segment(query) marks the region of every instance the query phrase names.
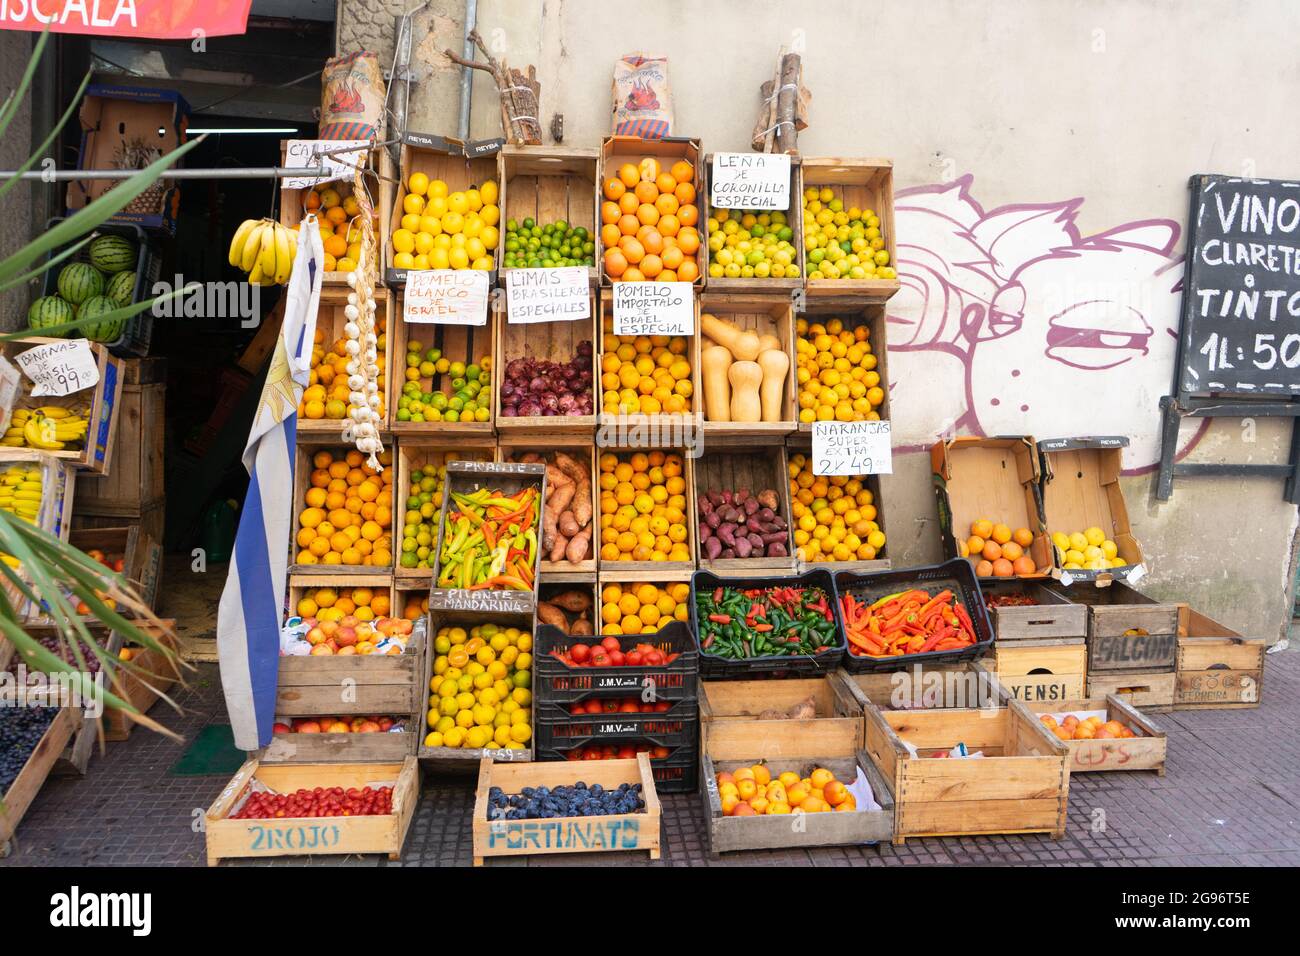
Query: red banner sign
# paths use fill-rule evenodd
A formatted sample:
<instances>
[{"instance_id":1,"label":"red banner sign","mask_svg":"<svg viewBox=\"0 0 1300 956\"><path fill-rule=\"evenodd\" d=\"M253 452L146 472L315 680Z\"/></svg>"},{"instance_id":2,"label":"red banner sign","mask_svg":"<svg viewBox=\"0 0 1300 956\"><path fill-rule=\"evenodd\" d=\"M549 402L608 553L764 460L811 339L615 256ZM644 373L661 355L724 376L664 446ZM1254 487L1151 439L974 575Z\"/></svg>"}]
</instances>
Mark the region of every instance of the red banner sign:
<instances>
[{"instance_id":1,"label":"red banner sign","mask_svg":"<svg viewBox=\"0 0 1300 956\"><path fill-rule=\"evenodd\" d=\"M251 0L0 0L0 30L51 31L57 33L167 39L189 39L210 36L245 34Z\"/></svg>"}]
</instances>

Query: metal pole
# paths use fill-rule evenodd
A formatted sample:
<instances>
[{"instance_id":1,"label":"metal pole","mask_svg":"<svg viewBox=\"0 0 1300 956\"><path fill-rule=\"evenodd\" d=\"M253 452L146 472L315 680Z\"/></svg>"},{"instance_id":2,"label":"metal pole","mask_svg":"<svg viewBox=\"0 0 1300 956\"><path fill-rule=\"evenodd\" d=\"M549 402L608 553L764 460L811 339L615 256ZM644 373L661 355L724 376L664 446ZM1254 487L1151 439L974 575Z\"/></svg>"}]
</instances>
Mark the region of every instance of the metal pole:
<instances>
[{"instance_id":1,"label":"metal pole","mask_svg":"<svg viewBox=\"0 0 1300 956\"><path fill-rule=\"evenodd\" d=\"M321 178L334 175L334 170L324 167L291 168L287 167L257 167L253 168L186 169L165 170L157 175L162 179L211 180L230 179L255 179L297 177ZM48 182L91 180L126 180L138 174L139 170L104 169L100 170L76 170L30 171L22 173L19 177L23 180L34 180ZM0 171L0 180L11 179L18 175L15 170Z\"/></svg>"},{"instance_id":2,"label":"metal pole","mask_svg":"<svg viewBox=\"0 0 1300 956\"><path fill-rule=\"evenodd\" d=\"M474 70L468 67L462 67L458 129L458 138L465 142L469 137L472 77ZM475 47L469 35L476 29L477 13L477 0L466 0L465 37L463 47L463 59L473 60L475 55Z\"/></svg>"}]
</instances>

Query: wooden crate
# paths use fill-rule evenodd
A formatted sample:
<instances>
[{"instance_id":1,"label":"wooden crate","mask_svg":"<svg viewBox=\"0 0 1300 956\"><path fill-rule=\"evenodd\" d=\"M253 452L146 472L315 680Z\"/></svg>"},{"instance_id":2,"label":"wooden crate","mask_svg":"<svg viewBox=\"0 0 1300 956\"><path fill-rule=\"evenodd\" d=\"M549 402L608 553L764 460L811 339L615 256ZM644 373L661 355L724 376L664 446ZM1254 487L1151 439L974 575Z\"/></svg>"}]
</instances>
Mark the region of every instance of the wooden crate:
<instances>
[{"instance_id":1,"label":"wooden crate","mask_svg":"<svg viewBox=\"0 0 1300 956\"><path fill-rule=\"evenodd\" d=\"M594 245L594 266L588 269L589 283L598 284L602 253L599 216L600 186L598 179L599 155L595 148L582 148L505 145L498 155L502 240L496 251L496 265L503 278L510 270L502 267L506 228L504 224L511 219L521 222L531 216L541 227L562 219L572 226L586 228Z\"/></svg>"},{"instance_id":2,"label":"wooden crate","mask_svg":"<svg viewBox=\"0 0 1300 956\"><path fill-rule=\"evenodd\" d=\"M872 559L855 559L843 561L816 560L809 561L799 558L800 546L795 544L796 570L800 573L816 569L825 569L833 573L841 571L858 572L891 570L892 562L888 556L888 540L885 545L876 552L876 557ZM811 459L811 433L796 432L787 439L786 452L788 470L792 475L788 483L793 518L795 500L798 494L796 479L793 477L796 455ZM875 510L874 516L866 520L874 521L878 529L887 536L884 502L882 497L880 475L852 476L864 484L871 497L871 502L868 506Z\"/></svg>"},{"instance_id":3,"label":"wooden crate","mask_svg":"<svg viewBox=\"0 0 1300 956\"><path fill-rule=\"evenodd\" d=\"M791 747L789 755L814 752L825 746L828 753L838 753L845 747L856 751L863 743L863 706L844 681L839 671L820 678L743 681L709 681L700 683L699 716L701 724L701 749L707 753L714 730L734 731L733 741L746 732L755 747L771 758L788 756L785 746ZM809 698L813 700L818 717L808 720L759 718L768 709L786 711Z\"/></svg>"},{"instance_id":4,"label":"wooden crate","mask_svg":"<svg viewBox=\"0 0 1300 956\"><path fill-rule=\"evenodd\" d=\"M989 615L998 642L1029 640L1034 641L1053 638L1082 638L1087 636L1088 606L1074 603L1064 594L1031 581L1002 581L991 580L981 583L986 600L1008 594L1024 595L1035 600L1038 604L1021 606L988 606Z\"/></svg>"},{"instance_id":5,"label":"wooden crate","mask_svg":"<svg viewBox=\"0 0 1300 956\"><path fill-rule=\"evenodd\" d=\"M1000 639L994 643L992 664L999 682L1015 697L1028 703L1055 702L1082 698L1085 694L1087 671L1087 647L1083 637L1071 638L1049 638L1004 642Z\"/></svg>"},{"instance_id":6,"label":"wooden crate","mask_svg":"<svg viewBox=\"0 0 1300 956\"><path fill-rule=\"evenodd\" d=\"M392 615L415 622L423 619L428 612L428 600L429 588L426 582L422 582L417 579L395 579L391 594ZM413 608L412 614L407 613L407 608Z\"/></svg>"},{"instance_id":7,"label":"wooden crate","mask_svg":"<svg viewBox=\"0 0 1300 956\"><path fill-rule=\"evenodd\" d=\"M1158 776L1165 776L1166 732L1124 699L1108 694L1103 698L1073 699L1048 703L1030 703L1026 705L1033 714L1063 715L1076 712L1105 711L1107 721L1114 720L1129 727L1137 735L1132 738L1069 740L1064 741L1070 752L1070 768L1072 773L1085 772L1155 770Z\"/></svg>"},{"instance_id":8,"label":"wooden crate","mask_svg":"<svg viewBox=\"0 0 1300 956\"><path fill-rule=\"evenodd\" d=\"M915 664L897 671L852 674L842 669L837 672L844 685L864 709L869 705L884 710L906 710L932 708L989 708L1005 705L1009 696L996 677L979 662L964 662L955 664L927 665Z\"/></svg>"},{"instance_id":9,"label":"wooden crate","mask_svg":"<svg viewBox=\"0 0 1300 956\"><path fill-rule=\"evenodd\" d=\"M155 610L157 606L161 582L163 552L160 544L138 525L109 528L72 528L68 543L84 552L100 550L111 560L118 558L124 561L122 574L147 606Z\"/></svg>"},{"instance_id":10,"label":"wooden crate","mask_svg":"<svg viewBox=\"0 0 1300 956\"><path fill-rule=\"evenodd\" d=\"M915 837L1046 832L1059 840L1065 833L1070 771L1070 750L1018 701L1009 699L1003 707L966 709L943 708L889 711L866 707L866 749L889 784L896 803L895 844ZM984 759L938 759L930 755L953 748L960 741L971 753L984 752ZM919 756L912 756L903 741L915 747Z\"/></svg>"},{"instance_id":11,"label":"wooden crate","mask_svg":"<svg viewBox=\"0 0 1300 956\"><path fill-rule=\"evenodd\" d=\"M1089 610L1088 639L1089 670L1094 672L1111 671L1173 672L1176 664L1179 610L1177 604L1157 602L1120 581L1105 587L1083 585L1070 588L1067 593L1070 600L1087 605Z\"/></svg>"},{"instance_id":12,"label":"wooden crate","mask_svg":"<svg viewBox=\"0 0 1300 956\"><path fill-rule=\"evenodd\" d=\"M77 484L77 509L79 514L138 516L165 499L164 470L165 434L166 359L134 359L124 361L124 383L121 391L118 429L128 438L116 450L112 470L107 474L86 471L79 474ZM161 534L154 534L155 540L161 540Z\"/></svg>"},{"instance_id":13,"label":"wooden crate","mask_svg":"<svg viewBox=\"0 0 1300 956\"><path fill-rule=\"evenodd\" d=\"M311 477L315 468L313 460L316 453L327 450L337 462L354 449L344 444L337 438L326 442L323 435L300 440L296 446L295 455L293 510L290 524L291 530L289 542L289 575L304 575L334 577L341 579L337 583L347 584L346 577L354 575L393 575L392 561L386 565L299 563L297 559L300 550L296 538L301 527L299 518L306 507L306 493L311 484ZM390 514L390 525L382 530L381 538L394 535L393 519ZM395 492L390 512L395 511L398 502ZM385 466L385 473L392 474L392 464ZM392 488L392 482L382 487ZM393 545L397 544L394 536Z\"/></svg>"},{"instance_id":14,"label":"wooden crate","mask_svg":"<svg viewBox=\"0 0 1300 956\"><path fill-rule=\"evenodd\" d=\"M95 386L63 396L35 396L31 394L34 384L26 375L19 374L18 390L13 400L12 409L31 409L49 406L64 407L89 421L88 431L81 449L42 450L28 447L5 447L3 451L5 460L30 460L45 454L64 461L82 473L111 476L119 427L122 393L125 377L124 360L114 356L104 344L90 342L89 346L97 361L99 380ZM38 345L67 341L59 338L34 336L0 343L0 354L18 368L17 356Z\"/></svg>"},{"instance_id":15,"label":"wooden crate","mask_svg":"<svg viewBox=\"0 0 1300 956\"><path fill-rule=\"evenodd\" d=\"M388 348L388 331L392 324L393 294L377 288L375 295L377 307L375 315L376 334L378 338L377 363L380 370L379 393L381 400L380 416L374 423L380 432L388 430L392 403L387 385L394 376L392 353ZM350 290L345 284L341 287L336 285L322 288L317 319L317 335L323 336L320 347L328 352L337 341L345 339L344 327L347 322L345 311ZM347 417L337 419L307 417L305 401L299 405L297 432L312 439L327 437L335 438L340 434Z\"/></svg>"},{"instance_id":16,"label":"wooden crate","mask_svg":"<svg viewBox=\"0 0 1300 956\"><path fill-rule=\"evenodd\" d=\"M0 859L8 855L10 842L25 814L32 804L54 765L75 733L82 725L82 715L78 709L65 707L60 709L29 757L23 768L5 793L0 794Z\"/></svg>"},{"instance_id":17,"label":"wooden crate","mask_svg":"<svg viewBox=\"0 0 1300 956\"><path fill-rule=\"evenodd\" d=\"M126 525L137 527L155 541L164 542L166 507L165 500L160 500L155 503L144 507L139 514L107 515L84 514L79 511L72 515L72 530L87 529L114 528Z\"/></svg>"},{"instance_id":18,"label":"wooden crate","mask_svg":"<svg viewBox=\"0 0 1300 956\"><path fill-rule=\"evenodd\" d=\"M399 762L362 764L266 764L255 758L246 762L207 811L205 831L208 866L216 866L222 859L298 855L343 855L381 853L393 861L400 860L402 847L419 799L419 770L413 756ZM393 785L392 813L387 815L235 820L229 818L255 781L279 793L322 787L362 788L372 784Z\"/></svg>"},{"instance_id":19,"label":"wooden crate","mask_svg":"<svg viewBox=\"0 0 1300 956\"><path fill-rule=\"evenodd\" d=\"M793 265L798 266L798 274L793 277L774 278L770 277L733 278L709 276L706 283L708 290L722 293L776 292L787 297L791 291L804 288L806 265L803 231L801 162L798 156L791 156L789 193L790 207L782 211L787 217L787 224L794 234L790 241L794 248ZM704 190L700 195L702 222L700 229L702 242L707 246L712 231L709 226L714 214L711 198L710 180L712 175L713 153L705 155L701 174L704 181ZM734 219L751 212L757 215L774 210L733 209L729 212Z\"/></svg>"},{"instance_id":20,"label":"wooden crate","mask_svg":"<svg viewBox=\"0 0 1300 956\"><path fill-rule=\"evenodd\" d=\"M180 678L180 670L176 658L170 657L163 651L151 648L137 649L130 662L130 670L125 667L118 668L122 687L109 689L136 708L139 713L146 714L159 699L170 691ZM122 741L127 739L137 724L120 710L107 710L103 719L104 738L109 741ZM163 628L145 624L139 625L161 644L177 654L177 640L171 632L175 621L162 621Z\"/></svg>"},{"instance_id":21,"label":"wooden crate","mask_svg":"<svg viewBox=\"0 0 1300 956\"><path fill-rule=\"evenodd\" d=\"M1179 604L1179 622L1175 696L1175 710L1256 708L1261 700L1266 643L1262 640L1246 638L1229 628L1193 610L1187 604Z\"/></svg>"},{"instance_id":22,"label":"wooden crate","mask_svg":"<svg viewBox=\"0 0 1300 956\"><path fill-rule=\"evenodd\" d=\"M794 572L795 562L791 525L788 476L784 448L779 445L765 449L736 449L704 453L695 466L695 498L690 503L697 513L693 517L695 536L693 548L699 568L723 576L739 577L787 574ZM705 517L698 513L697 499L711 491L736 491L749 488L754 495L766 489L776 490L779 506L776 513L787 523L786 557L708 558L700 535Z\"/></svg>"},{"instance_id":23,"label":"wooden crate","mask_svg":"<svg viewBox=\"0 0 1300 956\"><path fill-rule=\"evenodd\" d=\"M830 186L846 208L872 209L879 218L882 237L890 257L889 265L897 270L897 254L894 210L892 161L887 159L828 157L806 158L802 159L802 188ZM864 279L806 280L806 293L809 299L840 299L884 303L901 288L899 280L895 279ZM807 276L806 264L803 273Z\"/></svg>"},{"instance_id":24,"label":"wooden crate","mask_svg":"<svg viewBox=\"0 0 1300 956\"><path fill-rule=\"evenodd\" d=\"M680 413L638 414L610 413L603 411L603 376L599 373L596 378L597 398L597 443L602 447L617 448L656 447L684 445L698 447L702 441L703 419L703 398L700 359L700 336L696 334L687 338L685 356L691 366L691 393L688 410ZM601 292L599 314L599 334L595 351L597 369L601 368L606 348L616 349L618 343L636 341L631 337L615 337L613 333L613 298L610 289ZM698 331L699 315L699 297L695 301L695 327Z\"/></svg>"},{"instance_id":25,"label":"wooden crate","mask_svg":"<svg viewBox=\"0 0 1300 956\"><path fill-rule=\"evenodd\" d=\"M432 568L407 568L402 565L401 557L406 524L406 501L410 493L412 471L431 467L436 468L455 460L492 461L493 449L489 446L461 448L457 446L409 438L398 443L396 450L397 476L394 494L393 522L394 526L395 560L394 576L401 581L411 583L422 582L426 595L434 574ZM434 501L435 510L428 520L435 528L440 518L441 501ZM430 552L436 558L437 552Z\"/></svg>"},{"instance_id":26,"label":"wooden crate","mask_svg":"<svg viewBox=\"0 0 1300 956\"><path fill-rule=\"evenodd\" d=\"M707 745L701 747L701 773L709 852L713 858L726 851L881 843L894 837L895 806L888 784L854 735L847 733L812 735L796 721L760 722L775 725L755 734L759 722L725 721L714 726ZM723 816L716 774L752 765L761 761L768 763L773 773L795 768L804 776L819 766L828 769L847 786L855 781L860 771L870 784L879 808L799 814L798 827L785 815L738 817Z\"/></svg>"},{"instance_id":27,"label":"wooden crate","mask_svg":"<svg viewBox=\"0 0 1300 956\"><path fill-rule=\"evenodd\" d=\"M703 416L705 438L711 444L750 444L774 438L780 440L798 430L798 410L797 364L795 346L795 317L792 302L788 297L740 292L719 293L712 290L723 282L748 284L758 282L785 282L789 280L711 280L710 291L700 297L700 315L709 314L745 330L751 330L762 336L773 336L790 360L783 392L780 420L753 422L712 421L701 391L696 407ZM696 347L698 355L713 344L701 329Z\"/></svg>"},{"instance_id":28,"label":"wooden crate","mask_svg":"<svg viewBox=\"0 0 1300 956\"><path fill-rule=\"evenodd\" d=\"M428 436L451 440L459 444L493 445L494 423L499 409L493 394L490 417L487 422L403 421L398 418L399 404L404 383L408 342L420 342L422 355L432 348L437 349L450 361L481 365L484 360L495 363L497 352L495 325L490 318L484 326L477 326L407 323L402 318L402 297L400 293L396 298L389 342L393 373L389 380L388 399L390 430L400 439L412 436ZM454 395L449 374L436 373L431 377L419 377L422 392L441 392L449 397ZM491 382L483 388L491 390Z\"/></svg>"},{"instance_id":29,"label":"wooden crate","mask_svg":"<svg viewBox=\"0 0 1300 956\"><path fill-rule=\"evenodd\" d=\"M1130 442L1126 436L1053 439L1038 442L1042 470L1041 493L1043 515L1049 531L1069 533L1092 527L1099 527L1115 545L1124 566L1099 570L1061 568L1054 572L1061 580L1096 581L1100 585L1128 577L1144 560L1140 544L1132 532L1120 478L1123 467L1123 449Z\"/></svg>"},{"instance_id":30,"label":"wooden crate","mask_svg":"<svg viewBox=\"0 0 1300 956\"><path fill-rule=\"evenodd\" d=\"M563 451L580 464L585 460L590 474L592 503L591 539L586 558L578 563L572 563L566 560L551 561L548 553L543 553L540 565L541 580L548 582L593 582L597 571L599 546L599 490L597 482L597 455L590 436L554 435L546 437L542 445L520 434L519 436L502 436L498 448L498 460L502 462L517 462L524 454L535 453L545 456L553 454L556 450Z\"/></svg>"},{"instance_id":31,"label":"wooden crate","mask_svg":"<svg viewBox=\"0 0 1300 956\"><path fill-rule=\"evenodd\" d=\"M892 420L888 368L886 307L882 304L865 304L859 299L844 300L824 297L806 299L801 318L811 324L822 323L831 318L840 318L845 329L854 330L860 327L868 328L868 340L877 363L873 370L879 375L878 385L884 392L883 401L875 410L881 420ZM812 423L799 420L798 431L811 439ZM791 357L797 377L797 350ZM832 280L835 285L848 280ZM796 344L799 337L796 324ZM797 405L798 392L796 388L795 396Z\"/></svg>"},{"instance_id":32,"label":"wooden crate","mask_svg":"<svg viewBox=\"0 0 1300 956\"><path fill-rule=\"evenodd\" d=\"M419 731L411 728L412 717L403 715L407 723L402 731L346 732L275 732L269 745L256 753L264 764L295 763L299 764L340 763L346 764L400 762L406 757L415 754Z\"/></svg>"},{"instance_id":33,"label":"wooden crate","mask_svg":"<svg viewBox=\"0 0 1300 956\"><path fill-rule=\"evenodd\" d=\"M696 548L697 538L695 497L696 493L695 462L684 450L677 448L664 448L665 452L681 455L685 490L686 506L683 510L688 526L687 542L692 558L687 561L654 561L608 560L598 557L598 571L602 583L607 579L613 582L632 581L688 581L696 569L696 559L698 555ZM617 453L620 461L626 460L632 452L622 451ZM600 513L600 497L596 491L596 512Z\"/></svg>"},{"instance_id":34,"label":"wooden crate","mask_svg":"<svg viewBox=\"0 0 1300 956\"><path fill-rule=\"evenodd\" d=\"M596 425L596 410L600 400L600 376L596 345L596 302L594 292L589 295L590 316L583 320L512 324L506 308L496 312L496 359L493 366L493 407L499 410L506 406L501 397L507 366L512 360L529 358L564 364L576 359L578 346L583 342L588 343L592 354L587 364L592 374L592 415L514 416L497 415L496 428L499 435L526 439L543 435L591 435Z\"/></svg>"},{"instance_id":35,"label":"wooden crate","mask_svg":"<svg viewBox=\"0 0 1300 956\"><path fill-rule=\"evenodd\" d=\"M641 754L635 759L588 761L579 769L566 762L530 764L495 763L488 757L480 762L472 825L474 866L483 866L487 857L611 851L648 851L650 860L660 859L661 805L656 792L648 754ZM641 783L645 808L643 812L595 817L516 820L489 820L488 792L493 786L512 796L526 787L556 787L580 781L613 789L624 783Z\"/></svg>"},{"instance_id":36,"label":"wooden crate","mask_svg":"<svg viewBox=\"0 0 1300 956\"><path fill-rule=\"evenodd\" d=\"M704 218L705 193L703 184L702 155L699 139L669 136L655 141L632 136L612 135L604 139L601 146L598 185L601 190L608 179L617 175L619 168L626 163L636 165L645 157L655 157L665 169L680 160L686 160L694 166L694 177L692 181L696 194L696 204L700 212L700 220L695 226L700 236L700 243L695 258L698 274L693 284L703 289L707 275L707 247L704 236L705 225ZM611 285L611 278L601 269L601 281L604 286Z\"/></svg>"},{"instance_id":37,"label":"wooden crate","mask_svg":"<svg viewBox=\"0 0 1300 956\"><path fill-rule=\"evenodd\" d=\"M1173 671L1108 671L1098 672L1089 670L1087 684L1087 696L1093 698L1115 695L1128 699L1133 706L1156 712L1172 709L1175 697L1176 675Z\"/></svg>"}]
</instances>

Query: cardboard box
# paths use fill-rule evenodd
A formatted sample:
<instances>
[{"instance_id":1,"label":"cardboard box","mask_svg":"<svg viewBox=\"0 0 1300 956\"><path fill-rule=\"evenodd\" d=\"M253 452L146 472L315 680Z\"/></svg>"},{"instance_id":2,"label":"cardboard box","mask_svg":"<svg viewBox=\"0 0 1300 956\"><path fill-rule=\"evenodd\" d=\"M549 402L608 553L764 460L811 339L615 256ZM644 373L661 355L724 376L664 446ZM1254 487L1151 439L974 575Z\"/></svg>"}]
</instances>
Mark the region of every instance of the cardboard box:
<instances>
[{"instance_id":1,"label":"cardboard box","mask_svg":"<svg viewBox=\"0 0 1300 956\"><path fill-rule=\"evenodd\" d=\"M1126 504L1119 481L1122 464L1122 449L1129 444L1127 437L1108 436L1043 440L1039 444L1043 515L1049 533L1061 531L1067 534L1098 526L1117 545L1119 558L1127 562L1125 566L1105 570L1065 569L1057 567L1053 573L1065 584L1075 581L1094 581L1100 586L1131 577L1136 582L1145 572L1141 547L1131 532ZM1058 564L1065 563L1056 555Z\"/></svg>"},{"instance_id":2,"label":"cardboard box","mask_svg":"<svg viewBox=\"0 0 1300 956\"><path fill-rule=\"evenodd\" d=\"M1033 436L1016 436L984 438L962 436L941 441L932 446L931 457L943 544L947 557L963 557L960 546L970 535L970 525L981 517L1014 529L1028 528L1035 538L1025 552L1035 562L1036 572L1022 577L1046 577L1053 569L1053 551L1042 516L1038 484L1040 475L1038 454Z\"/></svg>"}]
</instances>

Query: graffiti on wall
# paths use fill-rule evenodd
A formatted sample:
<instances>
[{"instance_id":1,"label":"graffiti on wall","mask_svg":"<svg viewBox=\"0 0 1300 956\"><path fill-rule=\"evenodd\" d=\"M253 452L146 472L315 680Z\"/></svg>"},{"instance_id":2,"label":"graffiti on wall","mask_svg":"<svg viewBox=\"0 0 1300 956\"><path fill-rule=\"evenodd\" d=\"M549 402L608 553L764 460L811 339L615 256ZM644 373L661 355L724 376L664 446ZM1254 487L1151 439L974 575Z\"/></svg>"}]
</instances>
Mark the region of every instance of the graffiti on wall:
<instances>
[{"instance_id":1,"label":"graffiti on wall","mask_svg":"<svg viewBox=\"0 0 1300 956\"><path fill-rule=\"evenodd\" d=\"M927 448L940 435L1032 434L1040 438L1109 434L1129 435L1125 471L1146 471L1159 460L1159 398L1169 393L1176 355L1183 260L1174 251L1181 232L1178 223L1165 219L1138 220L1086 237L1075 224L1083 199L1036 204L1014 204L986 211L972 195L972 175L948 183L900 190L895 197L898 272L902 288L888 303L890 385L897 444L913 449ZM1184 453L1200 437L1200 431L1186 439Z\"/></svg>"}]
</instances>

